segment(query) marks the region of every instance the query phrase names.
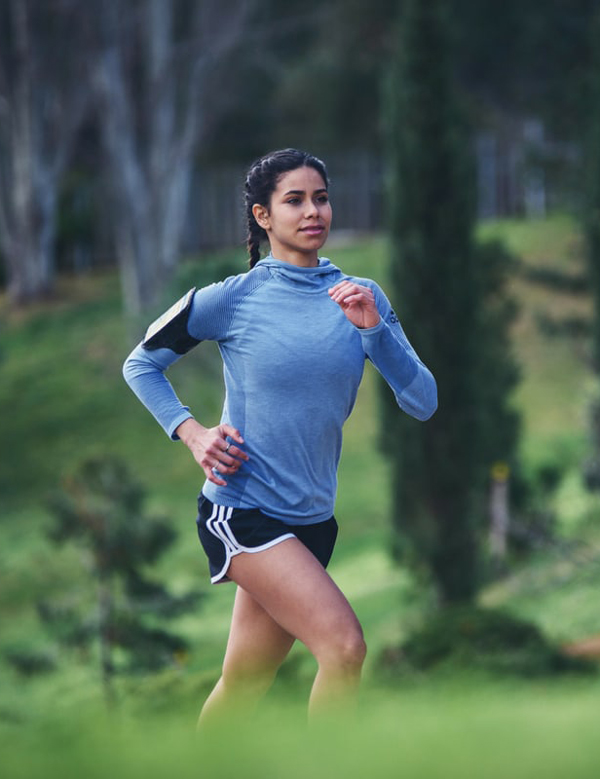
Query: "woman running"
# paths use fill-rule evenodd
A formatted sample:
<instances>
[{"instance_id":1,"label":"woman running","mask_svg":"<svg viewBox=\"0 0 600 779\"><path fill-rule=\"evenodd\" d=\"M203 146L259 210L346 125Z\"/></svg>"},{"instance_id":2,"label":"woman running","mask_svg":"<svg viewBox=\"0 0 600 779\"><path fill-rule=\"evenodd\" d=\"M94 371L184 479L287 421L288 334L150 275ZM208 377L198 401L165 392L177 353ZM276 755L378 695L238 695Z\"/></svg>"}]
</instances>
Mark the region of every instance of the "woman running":
<instances>
[{"instance_id":1,"label":"woman running","mask_svg":"<svg viewBox=\"0 0 600 779\"><path fill-rule=\"evenodd\" d=\"M237 589L222 674L202 709L201 724L236 710L239 704L255 702L268 688L295 640L301 641L316 658L318 669L309 701L310 715L354 699L366 653L362 629L352 607L326 571L338 532L334 510L343 425L353 407L367 357L388 382L402 411L426 421L438 407L435 380L410 345L383 291L372 280L348 276L319 254L329 235L332 216L326 167L318 158L292 148L267 154L252 165L246 177L245 192L250 270L199 290L193 290L148 329L145 340L135 348L123 366L126 381L172 439L183 441L207 477L199 497L198 533L208 559L212 583L235 581ZM203 340L216 340L222 357L226 392L220 425L206 428L178 398L164 373L170 365ZM269 254L261 260L260 245L268 242Z\"/></svg>"}]
</instances>

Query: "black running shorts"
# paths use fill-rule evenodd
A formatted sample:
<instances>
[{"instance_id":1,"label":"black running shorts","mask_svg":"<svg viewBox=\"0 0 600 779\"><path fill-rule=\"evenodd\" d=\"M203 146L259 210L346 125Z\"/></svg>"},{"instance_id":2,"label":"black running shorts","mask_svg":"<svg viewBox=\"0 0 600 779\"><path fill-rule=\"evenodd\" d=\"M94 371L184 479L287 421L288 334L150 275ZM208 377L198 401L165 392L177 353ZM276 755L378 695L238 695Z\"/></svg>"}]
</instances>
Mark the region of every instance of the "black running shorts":
<instances>
[{"instance_id":1,"label":"black running shorts","mask_svg":"<svg viewBox=\"0 0 600 779\"><path fill-rule=\"evenodd\" d=\"M208 557L211 580L213 584L229 581L227 572L232 557L243 552L256 553L269 548L288 538L296 537L309 549L324 567L329 563L337 537L338 527L335 517L314 524L304 525L290 525L268 516L258 509L240 509L214 504L201 494L198 500L198 512L197 525L199 538Z\"/></svg>"}]
</instances>

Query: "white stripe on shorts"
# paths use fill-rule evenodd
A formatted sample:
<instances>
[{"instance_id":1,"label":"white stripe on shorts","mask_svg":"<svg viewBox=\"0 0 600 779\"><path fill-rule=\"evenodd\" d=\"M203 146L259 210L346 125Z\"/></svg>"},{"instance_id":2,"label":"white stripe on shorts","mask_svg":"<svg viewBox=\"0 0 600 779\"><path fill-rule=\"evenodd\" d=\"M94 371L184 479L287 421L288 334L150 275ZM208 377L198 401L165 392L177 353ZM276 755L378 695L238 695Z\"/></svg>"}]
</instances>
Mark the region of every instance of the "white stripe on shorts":
<instances>
[{"instance_id":1,"label":"white stripe on shorts","mask_svg":"<svg viewBox=\"0 0 600 779\"><path fill-rule=\"evenodd\" d=\"M260 546L254 547L247 547L239 543L235 537L232 529L228 524L234 509L231 507L213 504L213 510L211 516L206 523L207 529L217 538L222 542L225 548L226 557L224 565L220 572L211 578L211 583L216 583L225 576L230 564L232 557L243 552L255 553L262 551L275 545L286 539L296 537L293 533L288 532Z\"/></svg>"}]
</instances>

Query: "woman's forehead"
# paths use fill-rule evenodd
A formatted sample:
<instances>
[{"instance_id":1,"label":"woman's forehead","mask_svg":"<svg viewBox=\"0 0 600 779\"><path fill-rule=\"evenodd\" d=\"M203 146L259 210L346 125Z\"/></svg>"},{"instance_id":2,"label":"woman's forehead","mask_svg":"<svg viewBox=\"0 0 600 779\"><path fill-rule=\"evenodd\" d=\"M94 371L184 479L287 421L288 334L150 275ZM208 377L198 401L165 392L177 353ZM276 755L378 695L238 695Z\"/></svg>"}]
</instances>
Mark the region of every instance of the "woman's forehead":
<instances>
[{"instance_id":1,"label":"woman's forehead","mask_svg":"<svg viewBox=\"0 0 600 779\"><path fill-rule=\"evenodd\" d=\"M313 191L317 189L327 189L322 175L314 168L309 166L303 166L284 173L279 177L276 188L277 192L283 193L291 190L296 191Z\"/></svg>"}]
</instances>

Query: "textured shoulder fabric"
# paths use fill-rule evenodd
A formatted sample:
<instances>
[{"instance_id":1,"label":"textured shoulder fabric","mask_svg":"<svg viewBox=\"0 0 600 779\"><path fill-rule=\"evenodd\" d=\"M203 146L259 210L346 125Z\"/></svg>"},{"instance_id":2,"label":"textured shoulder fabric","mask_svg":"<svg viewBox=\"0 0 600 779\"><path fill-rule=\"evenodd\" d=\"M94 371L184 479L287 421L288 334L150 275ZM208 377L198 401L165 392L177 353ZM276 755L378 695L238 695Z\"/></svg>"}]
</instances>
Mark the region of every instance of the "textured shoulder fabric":
<instances>
[{"instance_id":1,"label":"textured shoulder fabric","mask_svg":"<svg viewBox=\"0 0 600 779\"><path fill-rule=\"evenodd\" d=\"M191 336L199 341L208 340L222 341L226 339L236 312L243 301L269 280L270 276L269 270L264 267L258 267L248 272L230 277L198 290L194 297L188 321L188 331Z\"/></svg>"}]
</instances>

